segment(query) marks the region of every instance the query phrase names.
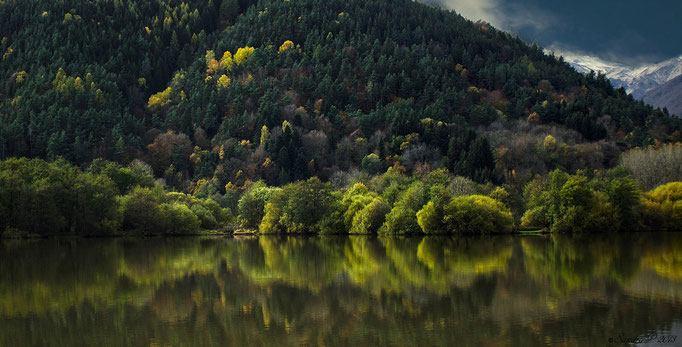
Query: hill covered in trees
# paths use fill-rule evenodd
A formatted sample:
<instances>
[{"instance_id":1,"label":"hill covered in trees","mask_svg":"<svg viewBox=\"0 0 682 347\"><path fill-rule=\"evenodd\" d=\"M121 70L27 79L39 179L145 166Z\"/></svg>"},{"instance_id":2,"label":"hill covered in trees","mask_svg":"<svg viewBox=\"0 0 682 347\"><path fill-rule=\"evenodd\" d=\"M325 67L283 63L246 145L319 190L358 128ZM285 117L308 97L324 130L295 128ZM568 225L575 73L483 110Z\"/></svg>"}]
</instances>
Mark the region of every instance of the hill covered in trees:
<instances>
[{"instance_id":1,"label":"hill covered in trees","mask_svg":"<svg viewBox=\"0 0 682 347\"><path fill-rule=\"evenodd\" d=\"M537 176L558 169L571 173L595 172L616 167L623 150L681 141L682 121L635 100L622 89L614 89L603 75L581 75L563 61L485 23L471 23L459 15L408 0L388 1L293 0L277 1L220 0L135 2L130 0L57 1L0 1L0 79L5 83L0 92L0 159L23 156L50 160L61 158L85 169L96 159L105 159L125 166L142 161L151 165L151 174L169 189L213 200L237 214L237 201L252 183L262 179L267 186L280 186L314 177L340 188L392 169L402 175L422 177L439 168L482 184L506 185L517 217L525 210L524 187Z\"/></svg>"}]
</instances>

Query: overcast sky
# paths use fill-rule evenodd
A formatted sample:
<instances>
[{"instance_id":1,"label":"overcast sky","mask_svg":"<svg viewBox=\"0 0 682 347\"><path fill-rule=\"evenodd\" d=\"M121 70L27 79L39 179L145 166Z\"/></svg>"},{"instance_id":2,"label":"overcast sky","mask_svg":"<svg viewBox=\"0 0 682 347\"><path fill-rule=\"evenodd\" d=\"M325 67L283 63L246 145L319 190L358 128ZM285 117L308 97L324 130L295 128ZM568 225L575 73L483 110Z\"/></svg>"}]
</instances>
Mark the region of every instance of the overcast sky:
<instances>
[{"instance_id":1,"label":"overcast sky","mask_svg":"<svg viewBox=\"0 0 682 347\"><path fill-rule=\"evenodd\" d=\"M536 0L428 0L424 2L438 3L449 9L453 9L468 19L475 20L482 19L501 29L517 34L527 41L536 42L544 47L560 52L592 55L607 60L632 65L658 62L682 55L682 0L576 0L570 1Z\"/></svg>"}]
</instances>

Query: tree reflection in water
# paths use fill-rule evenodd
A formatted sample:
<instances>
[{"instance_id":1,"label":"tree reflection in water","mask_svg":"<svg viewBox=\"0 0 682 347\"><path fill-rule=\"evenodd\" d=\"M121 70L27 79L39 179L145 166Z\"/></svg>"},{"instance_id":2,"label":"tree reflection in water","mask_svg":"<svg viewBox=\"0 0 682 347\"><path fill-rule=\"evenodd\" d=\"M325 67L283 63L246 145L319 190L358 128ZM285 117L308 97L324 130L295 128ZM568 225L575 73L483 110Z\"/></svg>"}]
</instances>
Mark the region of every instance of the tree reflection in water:
<instances>
[{"instance_id":1,"label":"tree reflection in water","mask_svg":"<svg viewBox=\"0 0 682 347\"><path fill-rule=\"evenodd\" d=\"M491 344L543 345L550 344L604 344L619 333L642 334L651 331L664 331L682 318L682 234L624 234L575 236L413 237L293 237L102 239L5 241L0 247L0 345L157 345L332 344L412 345Z\"/></svg>"}]
</instances>

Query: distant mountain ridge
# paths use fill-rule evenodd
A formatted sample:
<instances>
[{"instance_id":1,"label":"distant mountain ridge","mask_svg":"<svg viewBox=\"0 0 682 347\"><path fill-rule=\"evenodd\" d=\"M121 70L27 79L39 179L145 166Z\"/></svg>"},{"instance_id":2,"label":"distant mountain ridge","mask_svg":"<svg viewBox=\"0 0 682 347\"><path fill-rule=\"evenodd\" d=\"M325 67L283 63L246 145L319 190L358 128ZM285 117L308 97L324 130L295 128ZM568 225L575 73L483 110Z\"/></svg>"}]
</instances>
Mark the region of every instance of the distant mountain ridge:
<instances>
[{"instance_id":1,"label":"distant mountain ridge","mask_svg":"<svg viewBox=\"0 0 682 347\"><path fill-rule=\"evenodd\" d=\"M649 92L659 87L663 87L668 82L682 75L682 56L670 59L660 63L641 66L635 68L616 63L608 62L600 58L589 56L573 56L569 55L564 57L569 64L575 68L578 72L585 73L592 71L604 73L616 88L623 87L627 92L632 94L637 99L643 99L654 106L671 108L668 104L660 103L662 99L658 98L646 97ZM668 96L676 90L665 92L659 89L658 94L664 93ZM679 82L668 86L673 86L680 87ZM669 97L664 99L672 101ZM676 114L679 115L679 109Z\"/></svg>"}]
</instances>

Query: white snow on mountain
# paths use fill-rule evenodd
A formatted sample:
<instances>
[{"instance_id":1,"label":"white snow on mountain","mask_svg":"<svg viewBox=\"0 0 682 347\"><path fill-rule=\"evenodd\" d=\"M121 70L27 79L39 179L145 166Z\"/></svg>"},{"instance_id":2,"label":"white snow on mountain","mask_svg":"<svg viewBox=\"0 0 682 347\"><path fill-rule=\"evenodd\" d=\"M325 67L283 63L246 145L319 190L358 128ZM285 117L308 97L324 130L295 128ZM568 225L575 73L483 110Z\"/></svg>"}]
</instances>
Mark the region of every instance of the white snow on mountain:
<instances>
[{"instance_id":1,"label":"white snow on mountain","mask_svg":"<svg viewBox=\"0 0 682 347\"><path fill-rule=\"evenodd\" d=\"M568 53L558 53L579 72L584 73L589 73L590 71L601 72L606 75L616 88L624 87L626 91L638 99L642 98L646 92L667 82L682 74L682 56L670 59L660 63L633 67L606 61L597 57L582 55L576 55Z\"/></svg>"}]
</instances>

